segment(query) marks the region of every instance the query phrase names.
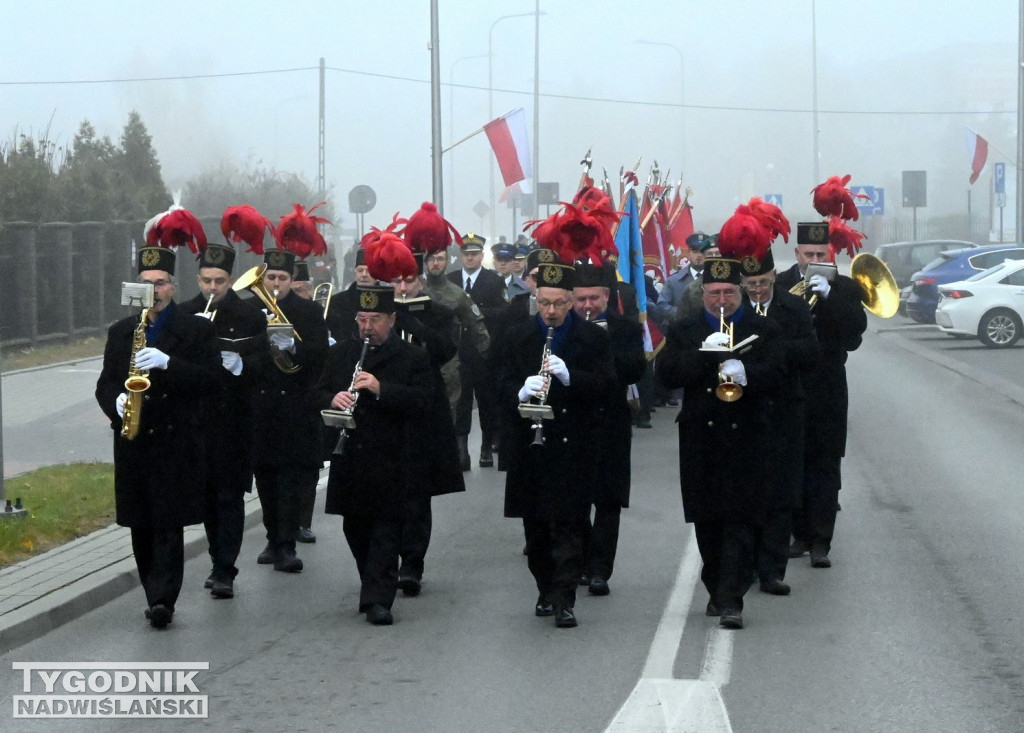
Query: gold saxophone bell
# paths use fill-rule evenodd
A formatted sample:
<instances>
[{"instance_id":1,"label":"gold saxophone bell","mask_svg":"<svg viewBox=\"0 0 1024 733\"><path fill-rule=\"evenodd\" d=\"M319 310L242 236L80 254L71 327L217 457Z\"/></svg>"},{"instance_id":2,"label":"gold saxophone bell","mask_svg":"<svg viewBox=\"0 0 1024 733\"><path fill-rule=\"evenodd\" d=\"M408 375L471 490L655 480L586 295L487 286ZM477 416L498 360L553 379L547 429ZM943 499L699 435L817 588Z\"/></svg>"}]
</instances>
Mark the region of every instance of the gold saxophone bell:
<instances>
[{"instance_id":1,"label":"gold saxophone bell","mask_svg":"<svg viewBox=\"0 0 1024 733\"><path fill-rule=\"evenodd\" d=\"M262 301L270 314L268 321L268 329L277 326L292 326L276 302L276 297L267 291L263 278L267 269L267 264L260 264L243 273L237 280L233 286L234 291L250 290ZM302 368L292 361L290 354L279 349L271 341L270 346L272 359L279 370L290 375ZM301 341L300 335L292 329L292 334L295 339Z\"/></svg>"},{"instance_id":2,"label":"gold saxophone bell","mask_svg":"<svg viewBox=\"0 0 1024 733\"><path fill-rule=\"evenodd\" d=\"M145 331L147 322L148 308L143 308L139 323L134 332L128 373L124 386L129 395L125 403L122 419L121 436L129 441L136 438L140 429L144 392L150 388L151 382L148 376L148 370L139 369L136 365L136 358L139 351L146 346L146 335Z\"/></svg>"}]
</instances>

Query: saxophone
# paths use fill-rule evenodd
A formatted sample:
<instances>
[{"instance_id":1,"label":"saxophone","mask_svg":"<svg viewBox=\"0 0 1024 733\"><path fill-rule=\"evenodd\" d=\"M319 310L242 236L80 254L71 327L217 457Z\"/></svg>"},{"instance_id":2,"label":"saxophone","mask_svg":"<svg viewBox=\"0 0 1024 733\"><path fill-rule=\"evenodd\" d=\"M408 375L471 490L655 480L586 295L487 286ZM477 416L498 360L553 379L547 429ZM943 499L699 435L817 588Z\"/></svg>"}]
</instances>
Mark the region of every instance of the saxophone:
<instances>
[{"instance_id":1,"label":"saxophone","mask_svg":"<svg viewBox=\"0 0 1024 733\"><path fill-rule=\"evenodd\" d=\"M148 370L139 369L136 365L136 356L141 349L146 347L146 336L145 331L147 320L148 308L144 308L139 323L134 332L131 354L129 372L124 384L128 397L124 407L122 422L121 436L128 440L133 440L139 432L143 397L143 393L150 388L151 384L148 374Z\"/></svg>"}]
</instances>

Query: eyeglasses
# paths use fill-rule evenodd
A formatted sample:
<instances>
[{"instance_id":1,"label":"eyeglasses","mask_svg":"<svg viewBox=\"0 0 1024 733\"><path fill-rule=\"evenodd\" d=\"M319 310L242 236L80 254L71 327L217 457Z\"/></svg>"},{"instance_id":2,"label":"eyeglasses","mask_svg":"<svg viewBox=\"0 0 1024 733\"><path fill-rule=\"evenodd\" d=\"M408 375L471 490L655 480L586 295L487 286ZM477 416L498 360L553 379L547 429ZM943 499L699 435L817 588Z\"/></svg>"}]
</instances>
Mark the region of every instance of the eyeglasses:
<instances>
[{"instance_id":1,"label":"eyeglasses","mask_svg":"<svg viewBox=\"0 0 1024 733\"><path fill-rule=\"evenodd\" d=\"M746 291L759 291L772 288L774 285L774 280L765 280L761 281L753 280L745 281L742 286Z\"/></svg>"},{"instance_id":2,"label":"eyeglasses","mask_svg":"<svg viewBox=\"0 0 1024 733\"><path fill-rule=\"evenodd\" d=\"M155 288L162 288L171 285L172 281L164 279L152 281L144 281L142 282L150 284Z\"/></svg>"},{"instance_id":3,"label":"eyeglasses","mask_svg":"<svg viewBox=\"0 0 1024 733\"><path fill-rule=\"evenodd\" d=\"M376 325L386 318L388 314L378 313L371 316L366 316L356 315L355 320L358 324L363 325L367 324L372 325Z\"/></svg>"},{"instance_id":4,"label":"eyeglasses","mask_svg":"<svg viewBox=\"0 0 1024 733\"><path fill-rule=\"evenodd\" d=\"M447 262L447 255L443 253L439 254L435 254L427 257L427 262L432 262L436 263L441 262Z\"/></svg>"},{"instance_id":5,"label":"eyeglasses","mask_svg":"<svg viewBox=\"0 0 1024 733\"><path fill-rule=\"evenodd\" d=\"M729 289L713 290L709 290L705 288L704 291L704 295L710 299L729 298L733 298L738 297L739 293L738 290Z\"/></svg>"},{"instance_id":6,"label":"eyeglasses","mask_svg":"<svg viewBox=\"0 0 1024 733\"><path fill-rule=\"evenodd\" d=\"M552 308L559 309L568 307L573 302L569 299L556 300L558 301L538 300L537 302L537 306L542 309Z\"/></svg>"}]
</instances>

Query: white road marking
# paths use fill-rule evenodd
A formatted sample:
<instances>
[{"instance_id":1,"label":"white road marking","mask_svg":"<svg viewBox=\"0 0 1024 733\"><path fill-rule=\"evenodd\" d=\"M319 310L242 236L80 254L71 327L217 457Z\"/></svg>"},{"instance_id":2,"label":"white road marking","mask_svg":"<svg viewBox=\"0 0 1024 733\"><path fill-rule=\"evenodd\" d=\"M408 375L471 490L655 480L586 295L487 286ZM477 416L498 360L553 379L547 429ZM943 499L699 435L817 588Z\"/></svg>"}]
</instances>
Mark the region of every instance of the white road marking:
<instances>
[{"instance_id":1,"label":"white road marking","mask_svg":"<svg viewBox=\"0 0 1024 733\"><path fill-rule=\"evenodd\" d=\"M718 687L728 682L731 673L732 633L712 631L709 635L699 680L680 680L672 677L676 657L685 629L686 620L698 580L701 563L692 528L689 528L686 545L669 599L654 636L640 680L606 729L606 733L732 733L731 723Z\"/></svg>"}]
</instances>

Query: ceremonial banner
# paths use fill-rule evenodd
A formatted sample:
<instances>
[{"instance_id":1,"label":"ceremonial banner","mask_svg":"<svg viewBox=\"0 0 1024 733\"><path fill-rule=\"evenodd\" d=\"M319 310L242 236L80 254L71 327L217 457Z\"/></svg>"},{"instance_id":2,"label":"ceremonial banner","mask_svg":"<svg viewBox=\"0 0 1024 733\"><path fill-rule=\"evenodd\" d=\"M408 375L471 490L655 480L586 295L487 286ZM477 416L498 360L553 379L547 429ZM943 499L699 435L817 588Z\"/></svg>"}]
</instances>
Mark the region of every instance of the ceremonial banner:
<instances>
[{"instance_id":1,"label":"ceremonial banner","mask_svg":"<svg viewBox=\"0 0 1024 733\"><path fill-rule=\"evenodd\" d=\"M977 180L987 161L988 149L988 142L980 135L968 128L968 147L971 158L971 175L968 182L973 185Z\"/></svg>"},{"instance_id":2,"label":"ceremonial banner","mask_svg":"<svg viewBox=\"0 0 1024 733\"><path fill-rule=\"evenodd\" d=\"M533 176L525 112L523 108L519 108L484 125L484 129L496 157L505 185L510 186Z\"/></svg>"}]
</instances>

